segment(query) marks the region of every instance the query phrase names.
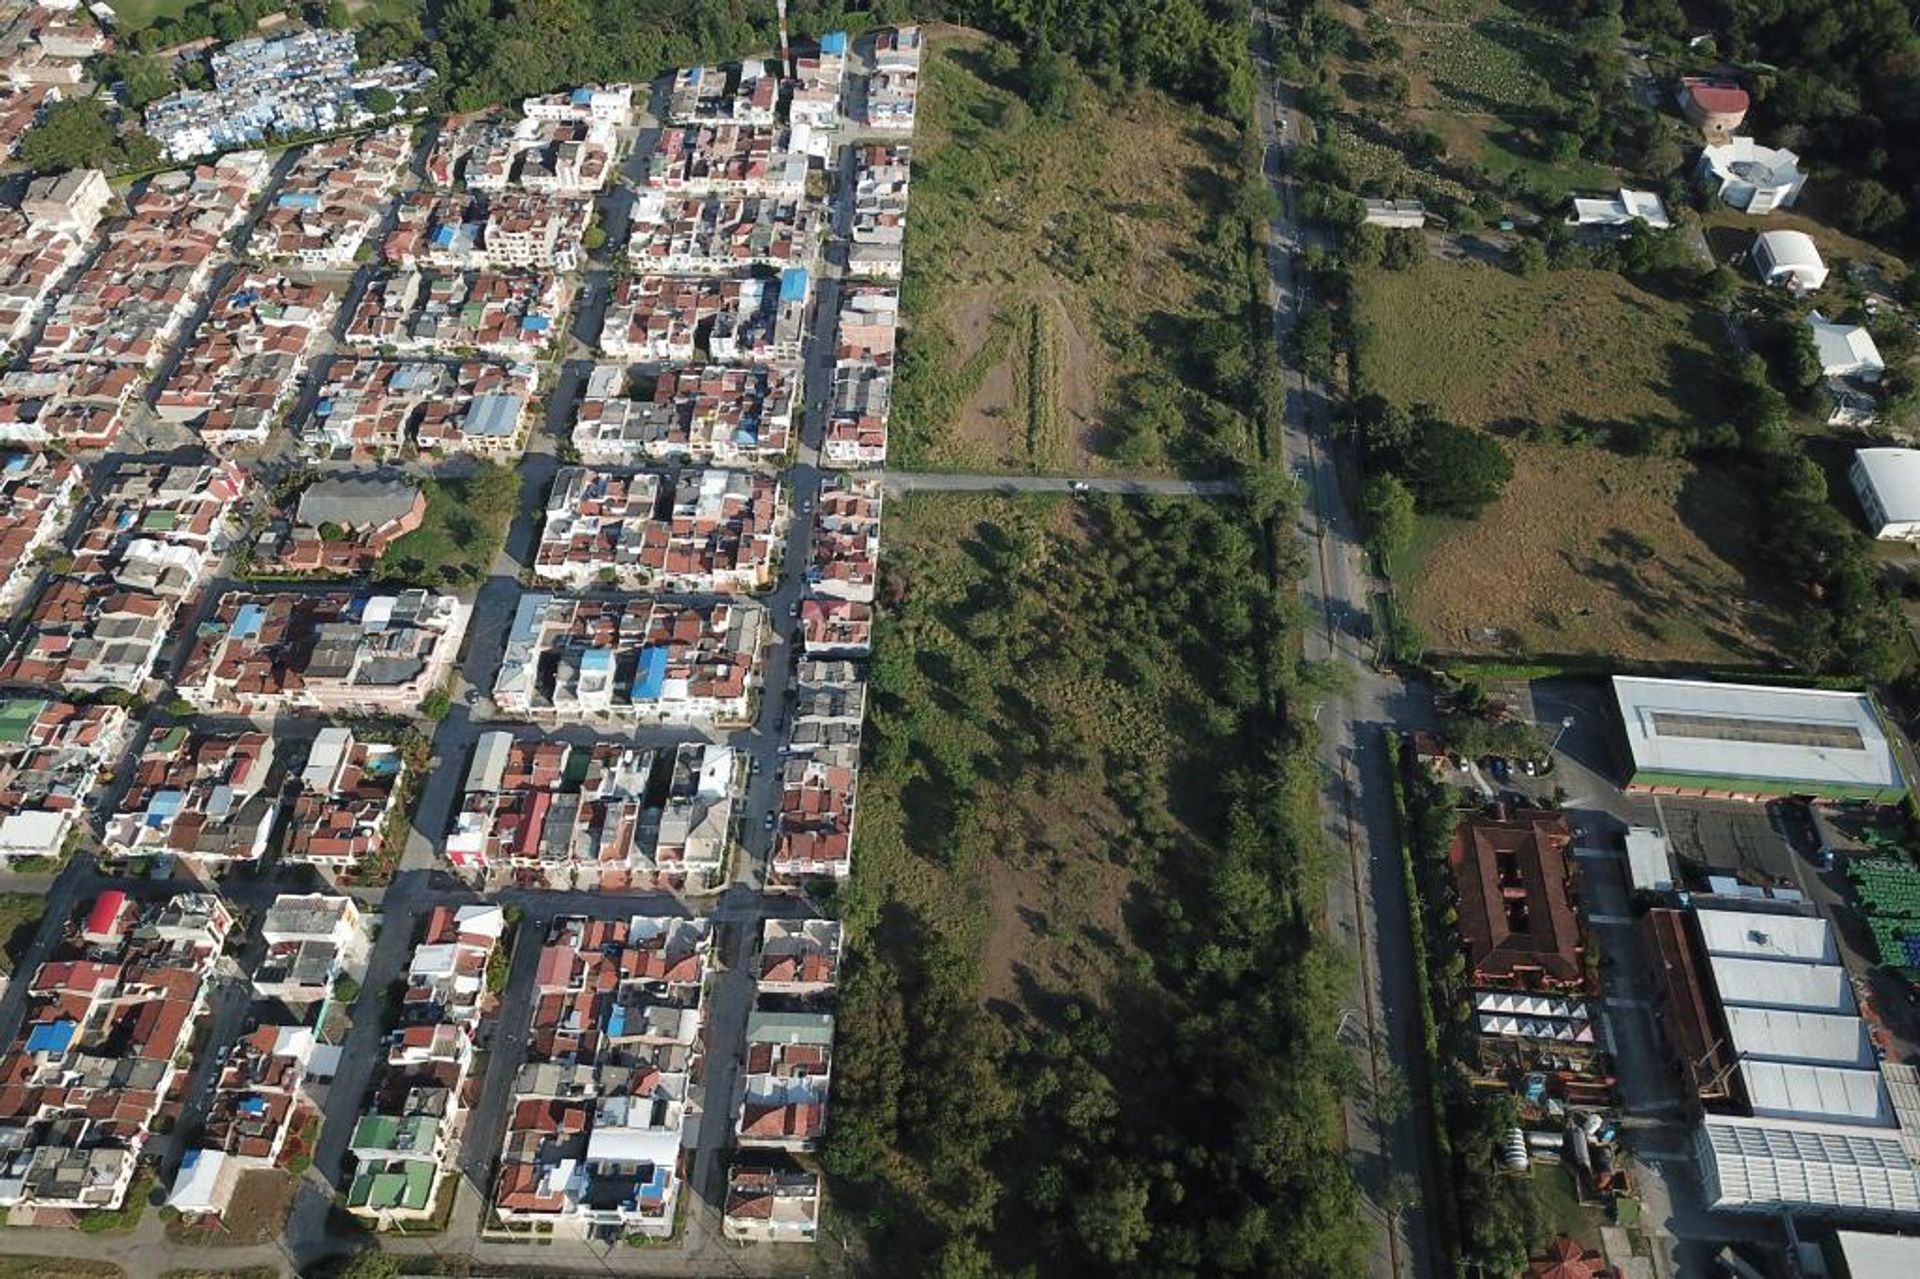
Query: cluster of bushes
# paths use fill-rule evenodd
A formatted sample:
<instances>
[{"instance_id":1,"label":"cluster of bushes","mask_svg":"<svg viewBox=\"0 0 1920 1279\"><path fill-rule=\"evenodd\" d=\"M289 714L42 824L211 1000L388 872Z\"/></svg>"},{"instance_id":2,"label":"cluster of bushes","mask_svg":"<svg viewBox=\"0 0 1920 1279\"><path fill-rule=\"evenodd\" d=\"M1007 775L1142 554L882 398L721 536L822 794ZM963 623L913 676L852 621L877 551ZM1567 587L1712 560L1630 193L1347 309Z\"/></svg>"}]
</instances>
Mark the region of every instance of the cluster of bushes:
<instances>
[{"instance_id":1,"label":"cluster of bushes","mask_svg":"<svg viewBox=\"0 0 1920 1279\"><path fill-rule=\"evenodd\" d=\"M1494 436L1451 422L1430 405L1420 404L1406 410L1375 393L1362 394L1354 406L1354 428L1367 470L1384 473L1405 488L1416 513L1466 519L1475 518L1499 496L1514 474L1512 460L1503 444ZM1390 489L1378 489L1368 505L1403 507L1404 502Z\"/></svg>"}]
</instances>

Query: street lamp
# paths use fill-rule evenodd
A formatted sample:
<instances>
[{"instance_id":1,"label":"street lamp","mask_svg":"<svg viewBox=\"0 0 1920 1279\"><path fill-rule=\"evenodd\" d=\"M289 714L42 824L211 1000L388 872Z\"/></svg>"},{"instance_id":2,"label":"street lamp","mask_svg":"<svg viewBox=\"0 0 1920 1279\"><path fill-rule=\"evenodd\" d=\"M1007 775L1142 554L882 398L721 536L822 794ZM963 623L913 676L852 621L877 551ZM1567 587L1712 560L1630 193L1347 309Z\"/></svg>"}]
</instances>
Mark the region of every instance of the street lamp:
<instances>
[{"instance_id":1,"label":"street lamp","mask_svg":"<svg viewBox=\"0 0 1920 1279\"><path fill-rule=\"evenodd\" d=\"M1567 714L1561 721L1560 728L1549 748L1549 756L1556 752L1562 738L1568 730L1572 728L1575 722L1575 717Z\"/></svg>"}]
</instances>

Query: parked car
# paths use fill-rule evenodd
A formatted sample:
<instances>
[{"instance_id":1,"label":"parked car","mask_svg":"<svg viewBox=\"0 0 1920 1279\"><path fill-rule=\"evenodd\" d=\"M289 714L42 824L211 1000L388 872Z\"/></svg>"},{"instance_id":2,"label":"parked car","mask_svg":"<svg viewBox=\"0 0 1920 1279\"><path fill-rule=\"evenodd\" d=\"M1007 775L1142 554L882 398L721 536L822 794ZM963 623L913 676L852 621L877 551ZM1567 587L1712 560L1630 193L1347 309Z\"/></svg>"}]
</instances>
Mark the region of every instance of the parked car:
<instances>
[{"instance_id":1,"label":"parked car","mask_svg":"<svg viewBox=\"0 0 1920 1279\"><path fill-rule=\"evenodd\" d=\"M1486 762L1486 767L1493 778L1497 783L1504 784L1511 779L1511 767L1507 758L1499 756L1491 756Z\"/></svg>"}]
</instances>

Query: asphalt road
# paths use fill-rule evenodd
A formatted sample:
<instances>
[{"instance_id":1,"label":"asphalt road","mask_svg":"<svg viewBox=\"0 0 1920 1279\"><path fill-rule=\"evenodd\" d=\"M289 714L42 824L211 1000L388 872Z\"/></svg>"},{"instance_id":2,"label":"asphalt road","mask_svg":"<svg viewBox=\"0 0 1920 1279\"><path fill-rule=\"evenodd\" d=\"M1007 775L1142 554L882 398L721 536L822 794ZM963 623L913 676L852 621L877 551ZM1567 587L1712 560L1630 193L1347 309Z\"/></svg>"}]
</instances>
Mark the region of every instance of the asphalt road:
<instances>
[{"instance_id":1,"label":"asphalt road","mask_svg":"<svg viewBox=\"0 0 1920 1279\"><path fill-rule=\"evenodd\" d=\"M1285 452L1290 471L1305 485L1301 530L1312 551L1304 592L1316 623L1306 640L1307 656L1337 663L1352 675L1350 690L1331 697L1318 715L1326 838L1344 872L1329 885L1328 912L1334 939L1356 954L1354 1000L1341 1021L1343 1040L1354 1053L1365 1086L1347 1105L1347 1151L1377 1237L1368 1272L1372 1276L1433 1275L1434 1142L1420 1073L1418 1021L1408 904L1402 884L1381 732L1430 724L1432 706L1426 694L1376 670L1359 622L1368 615L1374 583L1361 546L1361 530L1344 492L1332 449L1327 390L1289 368ZM1268 158L1266 170L1279 202L1268 244L1276 341L1282 345L1302 311L1305 283L1296 276L1291 254L1314 234L1296 215L1296 191L1280 158L1301 142L1311 123L1289 107L1267 57L1265 11L1255 9L1254 56L1259 73L1258 120ZM1394 1119L1370 1101L1399 1073L1415 1101L1407 1114ZM1409 1176L1420 1189L1417 1201L1396 1214L1386 1210L1393 1187Z\"/></svg>"}]
</instances>

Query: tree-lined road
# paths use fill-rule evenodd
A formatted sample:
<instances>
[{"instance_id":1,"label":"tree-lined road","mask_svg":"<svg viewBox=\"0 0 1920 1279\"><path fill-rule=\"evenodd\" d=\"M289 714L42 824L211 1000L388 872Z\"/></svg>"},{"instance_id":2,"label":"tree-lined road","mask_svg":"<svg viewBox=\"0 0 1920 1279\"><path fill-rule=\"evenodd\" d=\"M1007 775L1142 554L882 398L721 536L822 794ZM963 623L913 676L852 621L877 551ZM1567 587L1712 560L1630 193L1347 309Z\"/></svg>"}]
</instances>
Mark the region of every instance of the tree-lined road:
<instances>
[{"instance_id":1,"label":"tree-lined road","mask_svg":"<svg viewBox=\"0 0 1920 1279\"><path fill-rule=\"evenodd\" d=\"M1236 480L1190 480L1087 476L1081 477L886 471L881 473L885 490L891 494L911 491L1033 493L1084 492L1140 496L1231 497L1241 490Z\"/></svg>"}]
</instances>

